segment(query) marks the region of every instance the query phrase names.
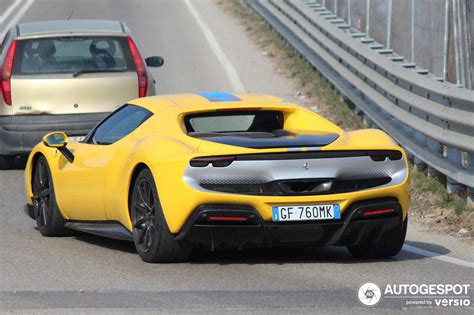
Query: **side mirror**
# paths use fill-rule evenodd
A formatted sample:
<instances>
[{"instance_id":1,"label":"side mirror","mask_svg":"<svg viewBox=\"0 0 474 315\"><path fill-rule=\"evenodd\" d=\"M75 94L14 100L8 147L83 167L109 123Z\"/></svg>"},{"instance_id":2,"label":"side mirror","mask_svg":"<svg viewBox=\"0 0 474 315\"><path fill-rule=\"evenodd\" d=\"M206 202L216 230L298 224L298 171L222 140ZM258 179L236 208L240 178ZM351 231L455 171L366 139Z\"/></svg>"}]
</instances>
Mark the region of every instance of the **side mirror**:
<instances>
[{"instance_id":1,"label":"side mirror","mask_svg":"<svg viewBox=\"0 0 474 315\"><path fill-rule=\"evenodd\" d=\"M63 132L51 132L53 133L46 134L43 138L43 144L48 147L53 148L55 148L64 155L64 156L71 164L74 160L74 156L70 150L66 147L68 143L68 139L67 135Z\"/></svg>"},{"instance_id":2,"label":"side mirror","mask_svg":"<svg viewBox=\"0 0 474 315\"><path fill-rule=\"evenodd\" d=\"M156 56L150 56L152 57L147 57L145 60L147 66L150 67L160 67L164 64L164 60L162 57Z\"/></svg>"},{"instance_id":3,"label":"side mirror","mask_svg":"<svg viewBox=\"0 0 474 315\"><path fill-rule=\"evenodd\" d=\"M43 137L43 143L48 147L57 148L64 147L68 144L68 139L67 135L63 132L53 132L48 134Z\"/></svg>"}]
</instances>

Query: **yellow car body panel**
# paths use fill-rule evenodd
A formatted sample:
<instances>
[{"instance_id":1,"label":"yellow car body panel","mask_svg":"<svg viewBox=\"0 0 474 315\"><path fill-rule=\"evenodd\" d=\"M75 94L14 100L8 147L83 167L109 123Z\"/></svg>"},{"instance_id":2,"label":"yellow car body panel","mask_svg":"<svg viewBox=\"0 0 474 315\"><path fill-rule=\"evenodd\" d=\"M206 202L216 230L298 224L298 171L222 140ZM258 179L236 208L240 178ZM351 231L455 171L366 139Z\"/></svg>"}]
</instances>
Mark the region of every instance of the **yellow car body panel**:
<instances>
[{"instance_id":1,"label":"yellow car body panel","mask_svg":"<svg viewBox=\"0 0 474 315\"><path fill-rule=\"evenodd\" d=\"M247 94L234 94L241 100L237 102L211 102L195 94L182 94L151 97L134 100L128 103L150 110L154 114L135 130L120 140L110 145L102 145L71 142L68 147L75 157L74 163L69 163L57 149L49 148L42 143L38 144L29 156L25 174L26 195L29 204L33 204L32 181L33 165L39 154L45 156L50 167L57 201L61 213L66 220L78 220L117 221L131 231L132 227L129 209L129 195L134 171L142 165L150 169L154 177L165 218L171 232L178 233L195 209L202 204L227 204L248 205L254 207L265 221L272 221L272 206L339 203L342 214L349 205L357 201L376 198L395 197L401 205L404 219L407 215L409 200L409 177L406 153L383 131L372 129L349 132L345 132L324 118L308 110L275 97ZM277 148L257 149L222 144L192 137L187 134L183 121L186 114L213 111L228 108L258 108L264 110L278 110L284 112L284 127L293 130L313 130L337 133L340 137L332 143L319 149L322 151L381 150L393 150L401 152L406 169L406 177L397 185L329 195L275 196L246 195L211 191L200 191L189 185L183 178L191 160L196 157L219 155L259 154L292 151L287 148ZM301 152L311 150L302 146Z\"/></svg>"},{"instance_id":2,"label":"yellow car body panel","mask_svg":"<svg viewBox=\"0 0 474 315\"><path fill-rule=\"evenodd\" d=\"M272 197L266 196L232 195L222 193L218 194L211 192L197 192L183 183L181 178L177 178L174 174L184 173L185 164L180 163L165 164L156 165L151 168L154 175L157 187L160 192L160 199L163 209L170 209L164 211L167 222L171 232L176 233L179 231L192 212L201 204L219 204L226 203L246 205L254 207L265 221L272 221L272 206L339 203L341 208L341 213L343 213L347 206L352 203L360 200L390 196L398 199L403 208L404 217L406 217L409 202L408 195L409 190L408 185L408 180L396 187L369 190L356 193L338 194L330 195L289 197L285 196Z\"/></svg>"}]
</instances>

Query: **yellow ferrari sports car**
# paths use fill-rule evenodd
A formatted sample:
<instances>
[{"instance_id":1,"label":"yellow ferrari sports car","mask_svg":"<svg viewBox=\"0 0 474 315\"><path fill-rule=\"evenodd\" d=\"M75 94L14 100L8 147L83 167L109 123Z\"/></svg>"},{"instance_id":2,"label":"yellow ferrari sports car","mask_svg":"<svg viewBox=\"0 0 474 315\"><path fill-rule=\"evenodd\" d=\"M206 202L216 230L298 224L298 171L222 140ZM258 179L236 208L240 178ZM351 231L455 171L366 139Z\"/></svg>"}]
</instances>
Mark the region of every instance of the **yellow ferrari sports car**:
<instances>
[{"instance_id":1,"label":"yellow ferrari sports car","mask_svg":"<svg viewBox=\"0 0 474 315\"><path fill-rule=\"evenodd\" d=\"M114 111L79 141L69 141L63 132L50 133L31 151L26 168L25 177L27 204L24 209L36 222L39 230L43 236L59 236L71 229L118 239L133 241L140 257L147 262L176 262L189 260L193 246L211 249L308 245L312 246L345 245L354 256L364 258L382 258L397 255L405 241L409 195L409 175L406 154L388 135L379 130L371 129L346 132L322 117L304 108L273 96L208 92L199 94L164 95L133 100Z\"/></svg>"}]
</instances>

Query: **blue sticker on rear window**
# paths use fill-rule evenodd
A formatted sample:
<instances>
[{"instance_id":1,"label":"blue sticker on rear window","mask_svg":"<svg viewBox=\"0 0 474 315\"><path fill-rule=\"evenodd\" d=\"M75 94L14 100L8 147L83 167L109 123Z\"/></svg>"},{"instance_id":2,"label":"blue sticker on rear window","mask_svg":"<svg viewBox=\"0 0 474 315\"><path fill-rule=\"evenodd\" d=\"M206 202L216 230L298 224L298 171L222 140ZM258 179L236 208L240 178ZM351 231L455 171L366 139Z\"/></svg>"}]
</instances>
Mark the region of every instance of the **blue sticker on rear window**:
<instances>
[{"instance_id":1,"label":"blue sticker on rear window","mask_svg":"<svg viewBox=\"0 0 474 315\"><path fill-rule=\"evenodd\" d=\"M207 99L208 101L213 102L231 102L240 101L240 99L234 95L229 93L216 91L211 91L209 92L208 92L201 93L197 94Z\"/></svg>"}]
</instances>

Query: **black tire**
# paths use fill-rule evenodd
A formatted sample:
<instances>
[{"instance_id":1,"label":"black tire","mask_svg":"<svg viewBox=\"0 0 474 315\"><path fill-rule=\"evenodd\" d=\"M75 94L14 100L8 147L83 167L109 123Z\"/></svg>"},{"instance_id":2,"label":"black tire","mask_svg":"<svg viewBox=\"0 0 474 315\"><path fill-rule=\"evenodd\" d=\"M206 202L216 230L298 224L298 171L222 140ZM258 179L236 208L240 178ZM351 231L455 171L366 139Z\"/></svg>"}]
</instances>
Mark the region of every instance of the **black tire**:
<instances>
[{"instance_id":1,"label":"black tire","mask_svg":"<svg viewBox=\"0 0 474 315\"><path fill-rule=\"evenodd\" d=\"M15 158L14 156L0 155L0 170L9 170L14 168L15 164Z\"/></svg>"},{"instance_id":2,"label":"black tire","mask_svg":"<svg viewBox=\"0 0 474 315\"><path fill-rule=\"evenodd\" d=\"M35 164L33 172L33 197L34 213L38 229L43 236L60 236L64 235L66 230L65 226L65 222L58 208L55 198L54 187L51 174L50 169L44 156L38 158Z\"/></svg>"},{"instance_id":3,"label":"black tire","mask_svg":"<svg viewBox=\"0 0 474 315\"><path fill-rule=\"evenodd\" d=\"M348 246L348 250L353 256L357 258L368 259L380 259L393 257L399 253L404 243L406 235L408 222L408 216L403 223L401 228L388 231L383 234L379 242L374 244L369 242L365 242L354 246Z\"/></svg>"},{"instance_id":4,"label":"black tire","mask_svg":"<svg viewBox=\"0 0 474 315\"><path fill-rule=\"evenodd\" d=\"M129 205L131 214L131 219L133 227L133 238L135 245L137 251L143 261L151 263L156 263L183 262L188 260L191 254L192 248L190 244L184 241L178 242L170 231L162 210L152 173L147 169L141 170L133 184L132 192Z\"/></svg>"}]
</instances>

